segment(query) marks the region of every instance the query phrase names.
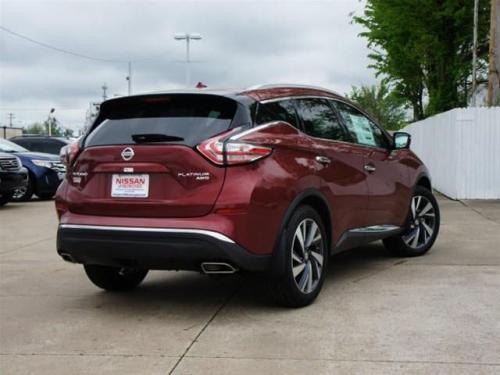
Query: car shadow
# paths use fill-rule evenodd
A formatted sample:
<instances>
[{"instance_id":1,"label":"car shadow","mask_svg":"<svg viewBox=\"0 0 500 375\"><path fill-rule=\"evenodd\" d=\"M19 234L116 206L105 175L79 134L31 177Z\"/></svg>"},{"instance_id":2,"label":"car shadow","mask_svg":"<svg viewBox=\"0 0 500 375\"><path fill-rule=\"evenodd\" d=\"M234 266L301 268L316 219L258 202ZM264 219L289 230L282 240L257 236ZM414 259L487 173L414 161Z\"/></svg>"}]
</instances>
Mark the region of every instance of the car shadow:
<instances>
[{"instance_id":1,"label":"car shadow","mask_svg":"<svg viewBox=\"0 0 500 375\"><path fill-rule=\"evenodd\" d=\"M136 290L125 293L112 293L99 290L81 297L80 303L88 304L105 312L116 313L116 309L120 309L122 313L138 314L143 315L149 311L187 309L212 310L218 306L229 303L234 307L247 307L275 309L281 309L275 302L270 292L269 281L261 274L240 274L215 276L209 276L193 272L157 271L152 271L145 281ZM347 251L330 258L323 293L332 285L355 282L380 269L388 267L401 261L390 256L381 243L375 243Z\"/></svg>"}]
</instances>

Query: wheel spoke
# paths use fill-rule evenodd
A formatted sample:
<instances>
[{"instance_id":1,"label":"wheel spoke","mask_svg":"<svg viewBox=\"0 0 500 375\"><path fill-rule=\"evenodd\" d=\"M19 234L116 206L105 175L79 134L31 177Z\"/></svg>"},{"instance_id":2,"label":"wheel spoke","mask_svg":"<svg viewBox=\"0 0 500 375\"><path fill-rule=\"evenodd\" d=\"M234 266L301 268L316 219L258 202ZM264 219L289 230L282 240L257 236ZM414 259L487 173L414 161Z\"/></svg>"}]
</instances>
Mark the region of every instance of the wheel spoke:
<instances>
[{"instance_id":1,"label":"wheel spoke","mask_svg":"<svg viewBox=\"0 0 500 375\"><path fill-rule=\"evenodd\" d=\"M424 228L426 233L427 233L428 237L431 237L433 233L433 228L430 227L426 222L422 220L421 223Z\"/></svg>"},{"instance_id":2,"label":"wheel spoke","mask_svg":"<svg viewBox=\"0 0 500 375\"><path fill-rule=\"evenodd\" d=\"M404 239L405 243L409 245L409 243L413 240L417 233L416 229L415 231L414 229L411 233L404 237Z\"/></svg>"},{"instance_id":3,"label":"wheel spoke","mask_svg":"<svg viewBox=\"0 0 500 375\"><path fill-rule=\"evenodd\" d=\"M312 289L313 279L313 275L312 268L310 260L307 264L308 272L308 278L307 283L306 292L310 292Z\"/></svg>"},{"instance_id":4,"label":"wheel spoke","mask_svg":"<svg viewBox=\"0 0 500 375\"><path fill-rule=\"evenodd\" d=\"M416 205L415 207L416 201L414 197L411 202L411 208L412 218L415 219L416 217Z\"/></svg>"},{"instance_id":5,"label":"wheel spoke","mask_svg":"<svg viewBox=\"0 0 500 375\"><path fill-rule=\"evenodd\" d=\"M303 272L298 285L300 290L303 291L305 291L306 283L308 282L309 276L309 271L310 271L308 267L305 267L305 271Z\"/></svg>"},{"instance_id":6,"label":"wheel spoke","mask_svg":"<svg viewBox=\"0 0 500 375\"><path fill-rule=\"evenodd\" d=\"M302 263L294 267L293 268L293 275L295 279L299 274L303 272L306 266L305 263Z\"/></svg>"},{"instance_id":7,"label":"wheel spoke","mask_svg":"<svg viewBox=\"0 0 500 375\"><path fill-rule=\"evenodd\" d=\"M292 248L292 258L295 262L300 263L304 262L303 261L295 252Z\"/></svg>"},{"instance_id":8,"label":"wheel spoke","mask_svg":"<svg viewBox=\"0 0 500 375\"><path fill-rule=\"evenodd\" d=\"M297 229L295 233L295 237L299 242L300 248L302 252L302 255L305 255L305 249L304 238L302 226L301 224Z\"/></svg>"},{"instance_id":9,"label":"wheel spoke","mask_svg":"<svg viewBox=\"0 0 500 375\"><path fill-rule=\"evenodd\" d=\"M430 210L433 208L431 203L429 201L426 206L419 212L418 213L419 216L423 216L424 215Z\"/></svg>"},{"instance_id":10,"label":"wheel spoke","mask_svg":"<svg viewBox=\"0 0 500 375\"><path fill-rule=\"evenodd\" d=\"M310 254L311 255L313 260L315 260L318 264L320 266L324 265L323 264L323 255L313 250Z\"/></svg>"},{"instance_id":11,"label":"wheel spoke","mask_svg":"<svg viewBox=\"0 0 500 375\"><path fill-rule=\"evenodd\" d=\"M420 235L420 227L417 227L415 236L410 246L414 247L414 248L418 247L418 243Z\"/></svg>"},{"instance_id":12,"label":"wheel spoke","mask_svg":"<svg viewBox=\"0 0 500 375\"><path fill-rule=\"evenodd\" d=\"M307 239L305 243L305 246L308 247L312 244L315 238L318 231L318 225L314 222L312 222L310 226L309 231L307 235Z\"/></svg>"}]
</instances>

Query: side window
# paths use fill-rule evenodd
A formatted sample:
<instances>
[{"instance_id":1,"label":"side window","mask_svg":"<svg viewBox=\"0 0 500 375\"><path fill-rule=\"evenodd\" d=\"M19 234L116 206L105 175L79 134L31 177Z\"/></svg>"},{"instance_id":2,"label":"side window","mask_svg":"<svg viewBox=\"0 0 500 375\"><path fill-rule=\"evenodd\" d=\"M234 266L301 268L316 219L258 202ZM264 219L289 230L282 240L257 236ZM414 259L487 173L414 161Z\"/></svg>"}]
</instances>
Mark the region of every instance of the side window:
<instances>
[{"instance_id":1,"label":"side window","mask_svg":"<svg viewBox=\"0 0 500 375\"><path fill-rule=\"evenodd\" d=\"M35 151L36 152L41 152L46 153L47 151L46 142L43 140L32 140L31 145L31 150Z\"/></svg>"},{"instance_id":2,"label":"side window","mask_svg":"<svg viewBox=\"0 0 500 375\"><path fill-rule=\"evenodd\" d=\"M386 148L388 147L388 142L382 130L366 116L353 107L341 102L337 102L335 103L342 118L354 142L359 144L377 147Z\"/></svg>"},{"instance_id":3,"label":"side window","mask_svg":"<svg viewBox=\"0 0 500 375\"><path fill-rule=\"evenodd\" d=\"M296 103L299 114L303 121L304 129L305 133L313 137L321 138L325 139L345 141L346 139L346 135L334 111L328 103L326 99L315 98L297 99Z\"/></svg>"},{"instance_id":4,"label":"side window","mask_svg":"<svg viewBox=\"0 0 500 375\"><path fill-rule=\"evenodd\" d=\"M289 123L294 127L298 128L298 123L295 110L293 104L290 100L284 100L280 101L275 101L267 103L261 104L258 107L258 112L256 118L256 124L262 124L274 121L284 121Z\"/></svg>"},{"instance_id":5,"label":"side window","mask_svg":"<svg viewBox=\"0 0 500 375\"><path fill-rule=\"evenodd\" d=\"M52 154L59 154L60 150L63 145L63 143L58 141L52 140L50 140L45 147L47 151L45 152Z\"/></svg>"}]
</instances>

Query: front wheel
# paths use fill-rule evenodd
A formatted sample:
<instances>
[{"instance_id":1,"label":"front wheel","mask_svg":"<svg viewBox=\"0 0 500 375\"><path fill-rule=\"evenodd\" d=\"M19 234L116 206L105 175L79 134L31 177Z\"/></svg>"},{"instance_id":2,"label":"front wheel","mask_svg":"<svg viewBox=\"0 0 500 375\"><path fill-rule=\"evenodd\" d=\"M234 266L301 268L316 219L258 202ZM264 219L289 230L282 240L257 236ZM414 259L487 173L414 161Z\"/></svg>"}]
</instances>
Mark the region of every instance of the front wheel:
<instances>
[{"instance_id":1,"label":"front wheel","mask_svg":"<svg viewBox=\"0 0 500 375\"><path fill-rule=\"evenodd\" d=\"M424 255L432 246L438 235L440 224L440 212L438 204L432 192L422 186L417 186L410 202L409 216L404 231L399 235L383 240L385 247L394 255L407 257Z\"/></svg>"},{"instance_id":2,"label":"front wheel","mask_svg":"<svg viewBox=\"0 0 500 375\"><path fill-rule=\"evenodd\" d=\"M128 268L113 267L97 265L84 265L85 272L92 283L101 288L110 291L126 291L131 290L138 286L143 280L147 274L148 270Z\"/></svg>"},{"instance_id":3,"label":"front wheel","mask_svg":"<svg viewBox=\"0 0 500 375\"><path fill-rule=\"evenodd\" d=\"M280 278L271 279L271 287L278 301L282 305L290 307L302 307L311 304L320 292L325 276L328 259L328 243L324 226L319 214L310 206L300 206L292 215L287 226L281 235L280 247L279 251L284 251L284 273Z\"/></svg>"},{"instance_id":4,"label":"front wheel","mask_svg":"<svg viewBox=\"0 0 500 375\"><path fill-rule=\"evenodd\" d=\"M28 201L30 200L34 192L34 185L33 181L30 177L32 176L28 175L28 180L26 185L22 187L15 190L13 196L12 200L17 202L21 202Z\"/></svg>"}]
</instances>

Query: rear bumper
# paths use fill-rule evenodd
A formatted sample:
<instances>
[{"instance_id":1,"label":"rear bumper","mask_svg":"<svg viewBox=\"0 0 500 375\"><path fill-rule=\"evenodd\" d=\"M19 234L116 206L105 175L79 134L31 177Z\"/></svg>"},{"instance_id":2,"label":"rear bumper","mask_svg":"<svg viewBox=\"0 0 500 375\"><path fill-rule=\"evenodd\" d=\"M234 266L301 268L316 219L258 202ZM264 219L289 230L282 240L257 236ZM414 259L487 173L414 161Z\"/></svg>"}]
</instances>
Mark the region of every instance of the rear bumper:
<instances>
[{"instance_id":1,"label":"rear bumper","mask_svg":"<svg viewBox=\"0 0 500 375\"><path fill-rule=\"evenodd\" d=\"M152 228L61 224L58 229L57 238L57 251L63 258L77 263L152 269L169 269L200 270L201 262L226 262L242 270L255 271L265 271L269 269L271 256L267 255L256 255L249 252L221 233L207 230L167 228Z\"/></svg>"}]
</instances>

